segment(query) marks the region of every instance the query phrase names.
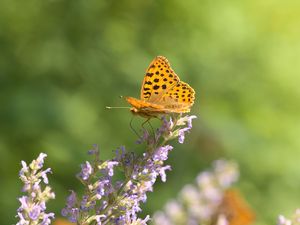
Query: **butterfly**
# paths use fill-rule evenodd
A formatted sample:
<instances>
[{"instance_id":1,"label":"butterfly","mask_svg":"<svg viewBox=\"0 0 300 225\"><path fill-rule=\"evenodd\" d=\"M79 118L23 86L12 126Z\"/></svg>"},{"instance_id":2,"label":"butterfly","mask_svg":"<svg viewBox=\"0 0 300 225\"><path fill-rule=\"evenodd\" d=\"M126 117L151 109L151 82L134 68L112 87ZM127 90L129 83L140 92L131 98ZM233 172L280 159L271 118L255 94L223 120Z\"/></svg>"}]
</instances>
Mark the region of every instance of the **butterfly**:
<instances>
[{"instance_id":1,"label":"butterfly","mask_svg":"<svg viewBox=\"0 0 300 225\"><path fill-rule=\"evenodd\" d=\"M144 117L148 118L155 117L161 114L181 113L185 113L189 112L191 107L194 103L195 97L195 91L188 84L181 81L176 73L172 69L166 57L161 56L157 56L150 64L147 70L144 78L142 84L140 95L140 99L135 98L131 97L125 97L126 101L131 105L130 111L134 114Z\"/></svg>"},{"instance_id":2,"label":"butterfly","mask_svg":"<svg viewBox=\"0 0 300 225\"><path fill-rule=\"evenodd\" d=\"M227 190L225 193L221 204L218 213L221 214L225 215L229 225L246 225L251 224L255 220L255 216L253 212L245 201L241 194L237 191L237 190L233 189L231 190Z\"/></svg>"}]
</instances>

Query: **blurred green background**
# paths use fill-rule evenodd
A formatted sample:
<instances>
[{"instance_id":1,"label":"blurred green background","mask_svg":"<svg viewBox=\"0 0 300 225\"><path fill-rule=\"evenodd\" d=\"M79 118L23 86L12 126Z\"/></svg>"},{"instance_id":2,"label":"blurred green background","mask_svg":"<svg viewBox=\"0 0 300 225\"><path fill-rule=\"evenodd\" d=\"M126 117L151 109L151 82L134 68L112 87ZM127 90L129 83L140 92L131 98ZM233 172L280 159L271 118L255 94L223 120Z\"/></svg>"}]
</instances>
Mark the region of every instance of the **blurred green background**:
<instances>
[{"instance_id":1,"label":"blurred green background","mask_svg":"<svg viewBox=\"0 0 300 225\"><path fill-rule=\"evenodd\" d=\"M278 213L289 215L300 205L300 172L299 168L300 148L300 121L299 117L300 107L300 1L258 0L233 1L219 0L128 1L74 0L2 0L0 4L0 144L1 200L0 211L2 224L11 224L16 222L15 216L19 203L21 183L17 178L21 160L31 161L41 152L47 153L46 167L52 167L53 175L48 176L56 194L56 200L49 203L49 209L58 215L70 188L77 190L81 187L74 175L80 170L79 164L89 159L85 152L95 143L99 144L103 160L112 157L114 149L125 144L128 149L142 151L134 144L136 136L128 126L132 116L127 109L106 110L105 106L128 106L120 95L139 97L140 86L145 70L156 55L166 56L181 79L191 85L196 90L196 102L191 112L199 117L183 145L173 143L175 148L167 162L174 168L168 175L167 183L157 182L153 193L149 193L147 203L143 205L144 215L151 214L162 207L169 198L173 198L185 183L190 183L202 169L208 167L213 160L222 157L236 160L240 164L241 178L237 185L256 213L258 224L275 224ZM142 120L134 117L133 124L138 128Z\"/></svg>"}]
</instances>

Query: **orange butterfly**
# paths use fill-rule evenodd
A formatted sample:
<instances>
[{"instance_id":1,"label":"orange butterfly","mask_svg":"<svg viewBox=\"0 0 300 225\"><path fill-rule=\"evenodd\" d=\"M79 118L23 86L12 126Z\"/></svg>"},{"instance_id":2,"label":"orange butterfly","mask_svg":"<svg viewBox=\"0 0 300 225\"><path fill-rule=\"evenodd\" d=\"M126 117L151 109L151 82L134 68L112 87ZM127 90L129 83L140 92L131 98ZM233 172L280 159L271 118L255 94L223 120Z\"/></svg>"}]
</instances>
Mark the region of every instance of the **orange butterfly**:
<instances>
[{"instance_id":1,"label":"orange butterfly","mask_svg":"<svg viewBox=\"0 0 300 225\"><path fill-rule=\"evenodd\" d=\"M220 206L218 214L224 214L229 223L229 225L248 225L252 223L255 219L255 215L254 213L247 204L244 199L238 191L234 189L230 190L228 190L225 192L223 200Z\"/></svg>"},{"instance_id":2,"label":"orange butterfly","mask_svg":"<svg viewBox=\"0 0 300 225\"><path fill-rule=\"evenodd\" d=\"M190 111L190 109L194 102L195 97L195 93L194 89L190 87L187 83L182 82L176 74L172 69L168 61L165 57L161 56L157 56L150 64L146 72L141 88L140 99L138 99L131 97L125 97L126 101L132 106L130 109L133 114L136 114L147 118L151 117L155 117L160 114L177 113L185 113Z\"/></svg>"},{"instance_id":3,"label":"orange butterfly","mask_svg":"<svg viewBox=\"0 0 300 225\"><path fill-rule=\"evenodd\" d=\"M53 225L77 225L74 223L72 223L67 220L59 218L58 218L54 220Z\"/></svg>"}]
</instances>

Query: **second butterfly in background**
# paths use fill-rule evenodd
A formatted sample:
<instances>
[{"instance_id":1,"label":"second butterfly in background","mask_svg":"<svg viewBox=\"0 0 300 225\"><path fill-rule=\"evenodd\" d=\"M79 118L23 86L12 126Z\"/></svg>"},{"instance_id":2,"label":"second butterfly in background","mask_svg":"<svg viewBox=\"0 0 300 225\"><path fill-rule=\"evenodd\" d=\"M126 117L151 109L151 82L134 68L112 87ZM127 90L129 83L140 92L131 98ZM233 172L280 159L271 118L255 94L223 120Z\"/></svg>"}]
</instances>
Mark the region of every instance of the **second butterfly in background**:
<instances>
[{"instance_id":1,"label":"second butterfly in background","mask_svg":"<svg viewBox=\"0 0 300 225\"><path fill-rule=\"evenodd\" d=\"M224 216L226 220L228 225L249 225L253 223L255 219L255 215L254 213L248 205L245 200L240 193L240 192L234 189L230 189L232 190L227 190L224 194L223 199L218 211L218 215L222 215Z\"/></svg>"}]
</instances>

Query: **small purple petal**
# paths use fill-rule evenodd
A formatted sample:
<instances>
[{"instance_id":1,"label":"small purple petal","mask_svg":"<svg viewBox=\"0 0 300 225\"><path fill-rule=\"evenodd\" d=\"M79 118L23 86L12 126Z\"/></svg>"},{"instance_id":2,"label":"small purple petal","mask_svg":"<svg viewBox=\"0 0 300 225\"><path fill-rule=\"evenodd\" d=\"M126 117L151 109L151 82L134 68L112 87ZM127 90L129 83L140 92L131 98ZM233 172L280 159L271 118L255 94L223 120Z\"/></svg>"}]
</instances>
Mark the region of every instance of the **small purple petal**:
<instances>
[{"instance_id":1,"label":"small purple petal","mask_svg":"<svg viewBox=\"0 0 300 225\"><path fill-rule=\"evenodd\" d=\"M22 168L19 173L20 177L21 176L25 175L23 174L29 171L29 167L27 165L25 161L21 161L22 167Z\"/></svg>"},{"instance_id":2,"label":"small purple petal","mask_svg":"<svg viewBox=\"0 0 300 225\"><path fill-rule=\"evenodd\" d=\"M183 128L178 131L179 138L178 141L180 144L184 144L183 143L185 139L185 132L189 131L191 129L187 127L185 128Z\"/></svg>"},{"instance_id":3,"label":"small purple petal","mask_svg":"<svg viewBox=\"0 0 300 225\"><path fill-rule=\"evenodd\" d=\"M55 218L54 213L47 213L49 214L44 214L44 217L42 222L41 225L50 225L51 223L51 219L50 218L54 219Z\"/></svg>"},{"instance_id":4,"label":"small purple petal","mask_svg":"<svg viewBox=\"0 0 300 225\"><path fill-rule=\"evenodd\" d=\"M165 171L167 170L171 170L171 166L164 166L166 167L162 167L159 171L160 177L161 175L161 180L164 182L166 182L166 176Z\"/></svg>"},{"instance_id":5,"label":"small purple petal","mask_svg":"<svg viewBox=\"0 0 300 225\"><path fill-rule=\"evenodd\" d=\"M41 208L37 205L36 205L34 206L33 206L31 210L29 212L29 214L28 214L31 220L37 220L41 212Z\"/></svg>"},{"instance_id":6,"label":"small purple petal","mask_svg":"<svg viewBox=\"0 0 300 225\"><path fill-rule=\"evenodd\" d=\"M102 225L101 218L106 218L106 216L104 215L97 215L95 219L97 223L97 225Z\"/></svg>"},{"instance_id":7,"label":"small purple petal","mask_svg":"<svg viewBox=\"0 0 300 225\"><path fill-rule=\"evenodd\" d=\"M18 209L23 209L21 210L26 209L28 208L28 202L27 204L28 198L27 196L21 196L23 197L19 198L19 200L21 204L20 208Z\"/></svg>"},{"instance_id":8,"label":"small purple petal","mask_svg":"<svg viewBox=\"0 0 300 225\"><path fill-rule=\"evenodd\" d=\"M191 116L189 116L188 119L188 128L191 129L192 127L192 120L198 117L194 115Z\"/></svg>"},{"instance_id":9,"label":"small purple petal","mask_svg":"<svg viewBox=\"0 0 300 225\"><path fill-rule=\"evenodd\" d=\"M164 161L168 159L168 155L169 151L173 149L173 147L169 145L167 145L165 146L159 147L155 152L153 156L153 160L156 161Z\"/></svg>"},{"instance_id":10,"label":"small purple petal","mask_svg":"<svg viewBox=\"0 0 300 225\"><path fill-rule=\"evenodd\" d=\"M77 197L75 192L71 190L71 194L68 196L67 201L67 207L70 208L74 207L74 205L75 205L77 201Z\"/></svg>"},{"instance_id":11,"label":"small purple petal","mask_svg":"<svg viewBox=\"0 0 300 225\"><path fill-rule=\"evenodd\" d=\"M46 155L48 154L42 153L41 152L36 161L36 162L38 165L38 169L42 168L44 163L44 158L48 156Z\"/></svg>"},{"instance_id":12,"label":"small purple petal","mask_svg":"<svg viewBox=\"0 0 300 225\"><path fill-rule=\"evenodd\" d=\"M90 155L97 155L99 153L98 146L99 145L95 144L93 145L93 149L89 150L88 153Z\"/></svg>"},{"instance_id":13,"label":"small purple petal","mask_svg":"<svg viewBox=\"0 0 300 225\"><path fill-rule=\"evenodd\" d=\"M113 176L113 167L119 164L120 163L116 162L110 161L112 162L108 162L108 167L109 171L108 175L111 176Z\"/></svg>"},{"instance_id":14,"label":"small purple petal","mask_svg":"<svg viewBox=\"0 0 300 225\"><path fill-rule=\"evenodd\" d=\"M93 168L92 167L88 161L87 160L85 164L81 164L81 171L79 175L79 178L80 176L83 180L87 180L93 172Z\"/></svg>"},{"instance_id":15,"label":"small purple petal","mask_svg":"<svg viewBox=\"0 0 300 225\"><path fill-rule=\"evenodd\" d=\"M48 184L48 180L47 173L51 173L51 168L49 168L44 171L42 171L41 175L43 179L43 182L46 184Z\"/></svg>"}]
</instances>

